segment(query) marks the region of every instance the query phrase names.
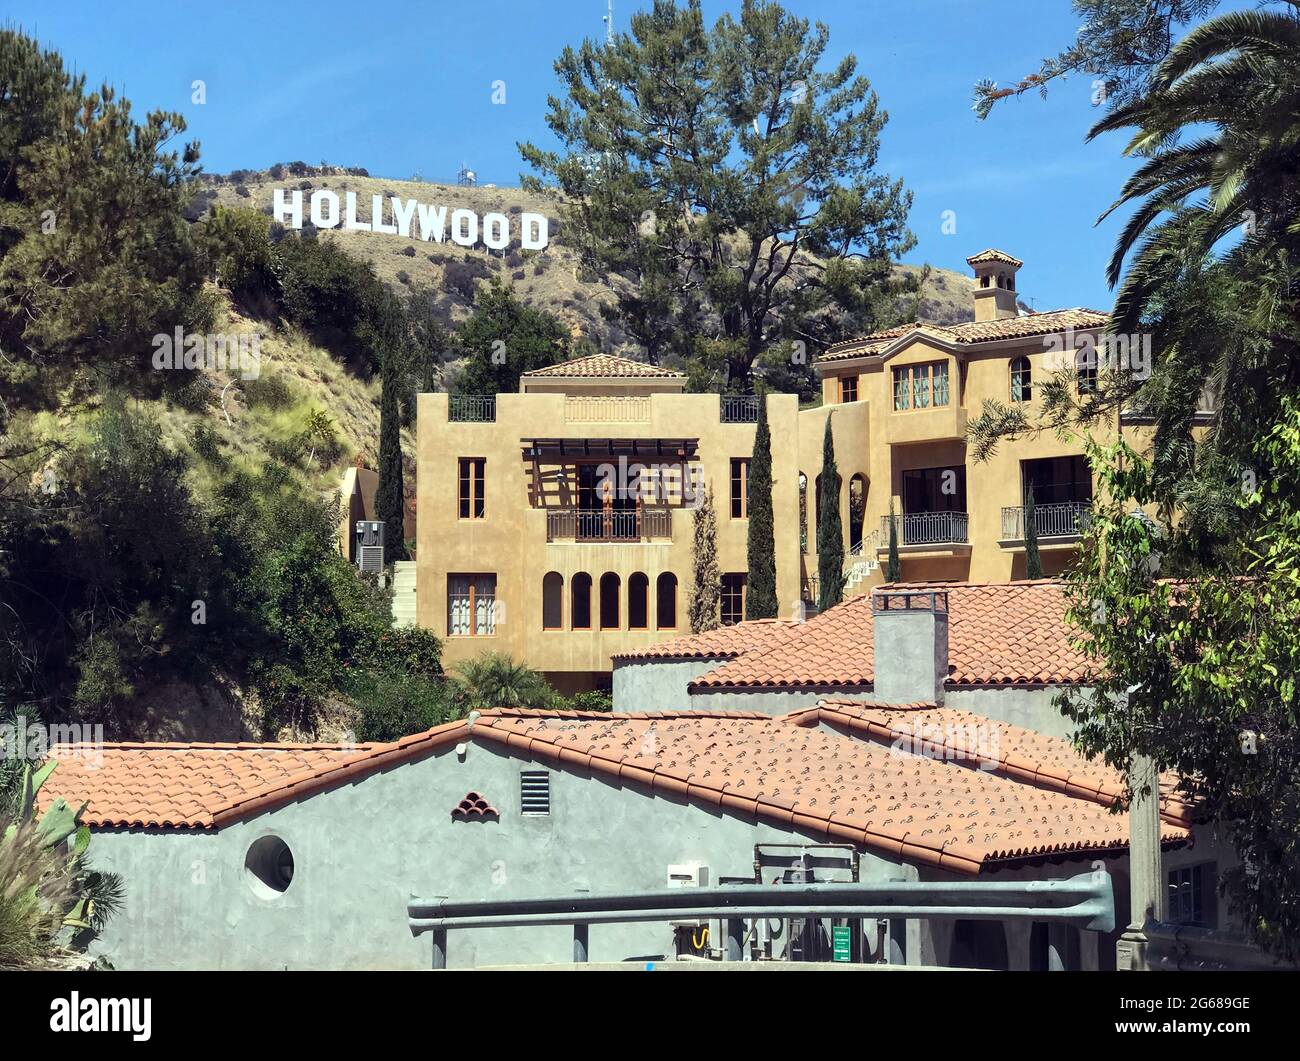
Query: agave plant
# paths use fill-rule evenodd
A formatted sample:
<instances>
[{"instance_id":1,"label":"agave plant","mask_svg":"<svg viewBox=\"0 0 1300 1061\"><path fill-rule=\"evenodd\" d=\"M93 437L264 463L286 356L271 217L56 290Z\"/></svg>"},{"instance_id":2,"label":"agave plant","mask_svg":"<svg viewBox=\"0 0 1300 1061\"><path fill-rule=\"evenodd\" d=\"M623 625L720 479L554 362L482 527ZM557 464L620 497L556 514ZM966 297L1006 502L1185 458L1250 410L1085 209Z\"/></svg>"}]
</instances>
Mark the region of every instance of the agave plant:
<instances>
[{"instance_id":1,"label":"agave plant","mask_svg":"<svg viewBox=\"0 0 1300 1061\"><path fill-rule=\"evenodd\" d=\"M40 816L36 815L36 795L58 764L51 760L35 770L28 764L22 773L14 816L0 830L0 965L24 963L53 947L55 937L61 930L97 932L121 904L122 888L120 877L91 870L86 862L91 830L79 822L86 804L75 810L62 798L56 799Z\"/></svg>"}]
</instances>

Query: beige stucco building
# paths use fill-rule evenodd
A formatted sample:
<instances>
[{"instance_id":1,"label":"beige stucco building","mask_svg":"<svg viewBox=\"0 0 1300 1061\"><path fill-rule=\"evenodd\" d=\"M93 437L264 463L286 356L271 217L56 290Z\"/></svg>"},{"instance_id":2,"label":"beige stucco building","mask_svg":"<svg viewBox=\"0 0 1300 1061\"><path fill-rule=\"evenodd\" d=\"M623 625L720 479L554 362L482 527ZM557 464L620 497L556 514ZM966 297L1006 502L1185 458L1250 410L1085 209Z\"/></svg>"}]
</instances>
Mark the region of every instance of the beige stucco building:
<instances>
[{"instance_id":1,"label":"beige stucco building","mask_svg":"<svg viewBox=\"0 0 1300 1061\"><path fill-rule=\"evenodd\" d=\"M564 692L608 685L611 656L686 632L695 503L706 488L714 491L725 623L743 616L747 529L745 486L759 399L686 393L684 375L609 355L593 355L523 375L519 393L476 397L423 393L418 403L417 588L419 622L444 638L448 665L490 649L529 662ZM1044 572L1057 574L1071 562L1094 489L1081 444L1046 431L1005 442L985 461L975 462L966 441L968 423L989 399L1033 405L1041 400L1041 385L1057 368L1079 364L1078 386L1087 387L1098 361L1075 353L1095 349L1107 314L1081 308L1026 315L1017 306L1014 277L1022 262L991 249L968 259L975 274L974 320L948 327L915 323L835 345L818 360L824 403L802 411L794 394L766 397L772 435L777 585L782 615L797 615L803 600L815 600L817 508L825 421L831 417L840 481L837 493L846 540L847 594L861 593L883 580L891 502L904 580L1003 581L1025 577L1023 499L1032 486ZM1142 426L1112 425L1099 431L1141 433Z\"/></svg>"}]
</instances>

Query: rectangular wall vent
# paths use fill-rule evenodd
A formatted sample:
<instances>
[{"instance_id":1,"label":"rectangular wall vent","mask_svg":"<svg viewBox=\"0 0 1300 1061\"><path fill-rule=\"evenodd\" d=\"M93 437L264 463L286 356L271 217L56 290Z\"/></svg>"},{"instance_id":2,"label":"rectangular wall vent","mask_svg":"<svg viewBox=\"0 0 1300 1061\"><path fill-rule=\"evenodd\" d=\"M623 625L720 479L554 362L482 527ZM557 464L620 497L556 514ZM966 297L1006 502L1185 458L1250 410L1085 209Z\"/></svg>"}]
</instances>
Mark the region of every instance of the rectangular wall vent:
<instances>
[{"instance_id":1,"label":"rectangular wall vent","mask_svg":"<svg viewBox=\"0 0 1300 1061\"><path fill-rule=\"evenodd\" d=\"M522 771L520 775L520 800L522 813L526 815L548 815L550 811L550 776L548 771Z\"/></svg>"}]
</instances>

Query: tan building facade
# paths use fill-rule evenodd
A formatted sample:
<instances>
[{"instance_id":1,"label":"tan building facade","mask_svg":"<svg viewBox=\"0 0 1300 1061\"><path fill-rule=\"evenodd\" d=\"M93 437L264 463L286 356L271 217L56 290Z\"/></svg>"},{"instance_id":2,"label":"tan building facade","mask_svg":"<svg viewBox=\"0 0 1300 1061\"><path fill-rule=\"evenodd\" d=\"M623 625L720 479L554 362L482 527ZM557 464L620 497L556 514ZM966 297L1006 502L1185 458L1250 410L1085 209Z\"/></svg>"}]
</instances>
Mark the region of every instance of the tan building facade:
<instances>
[{"instance_id":1,"label":"tan building facade","mask_svg":"<svg viewBox=\"0 0 1300 1061\"><path fill-rule=\"evenodd\" d=\"M530 663L564 692L608 685L611 657L687 633L695 503L711 488L717 515L723 622L742 618L748 524L745 491L759 399L685 393L685 377L641 362L595 354L524 375L518 394L472 397L422 393L418 403L417 588L419 622L444 638L448 665L490 649ZM967 425L988 399L1034 407L1041 399L1041 384L1080 349L1094 349L1107 315L1084 308L1026 315L1017 309L1014 276L1022 263L1001 251L986 251L969 259L976 276L974 321L951 326L912 324L836 345L818 360L824 404L800 411L794 394L766 397L772 439L777 585L782 617L798 617L802 601L816 600L816 540L824 426L831 417L840 480L837 495L846 542L847 595L862 593L883 580L892 506L904 581L999 582L1025 577L1024 491L1033 489L1043 571L1055 575L1071 563L1094 489L1079 440L1062 441L1050 430L1003 442L990 459L976 463L967 444ZM1081 358L1079 386L1088 387L1092 363Z\"/></svg>"}]
</instances>

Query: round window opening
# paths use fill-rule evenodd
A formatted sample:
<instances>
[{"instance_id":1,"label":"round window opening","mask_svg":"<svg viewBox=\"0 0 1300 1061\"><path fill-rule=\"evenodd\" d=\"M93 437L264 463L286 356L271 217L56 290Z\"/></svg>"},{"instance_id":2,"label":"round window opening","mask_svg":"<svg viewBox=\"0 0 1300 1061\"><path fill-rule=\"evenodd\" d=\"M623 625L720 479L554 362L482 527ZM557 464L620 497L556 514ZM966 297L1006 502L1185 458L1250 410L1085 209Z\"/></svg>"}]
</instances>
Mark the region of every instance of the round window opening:
<instances>
[{"instance_id":1,"label":"round window opening","mask_svg":"<svg viewBox=\"0 0 1300 1061\"><path fill-rule=\"evenodd\" d=\"M246 856L245 867L249 884L255 894L263 898L276 898L288 889L294 874L294 859L289 847L280 837L269 835L260 838L251 845Z\"/></svg>"}]
</instances>

